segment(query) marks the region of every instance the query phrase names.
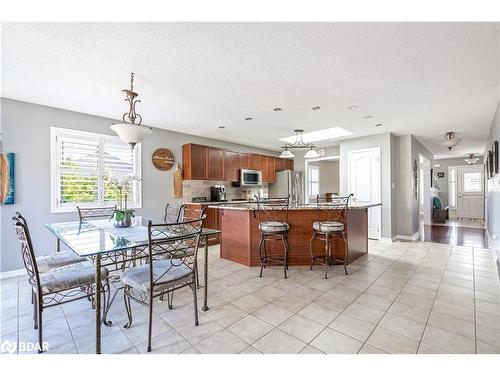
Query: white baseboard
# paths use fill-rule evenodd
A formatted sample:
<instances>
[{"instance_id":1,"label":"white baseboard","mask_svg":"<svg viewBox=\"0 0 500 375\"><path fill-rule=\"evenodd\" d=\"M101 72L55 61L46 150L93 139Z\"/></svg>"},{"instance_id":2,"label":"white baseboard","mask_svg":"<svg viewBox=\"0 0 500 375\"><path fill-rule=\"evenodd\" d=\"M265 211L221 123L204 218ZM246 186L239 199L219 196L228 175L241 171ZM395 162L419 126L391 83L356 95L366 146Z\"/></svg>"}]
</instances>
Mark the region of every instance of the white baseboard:
<instances>
[{"instance_id":1,"label":"white baseboard","mask_svg":"<svg viewBox=\"0 0 500 375\"><path fill-rule=\"evenodd\" d=\"M19 269L10 271L2 272L0 274L0 279L4 279L21 276L25 274L25 269L23 268L24 269Z\"/></svg>"},{"instance_id":2,"label":"white baseboard","mask_svg":"<svg viewBox=\"0 0 500 375\"><path fill-rule=\"evenodd\" d=\"M418 241L420 238L420 232L417 232L412 235L413 236L401 235L396 235L396 239L400 240L409 241Z\"/></svg>"},{"instance_id":3,"label":"white baseboard","mask_svg":"<svg viewBox=\"0 0 500 375\"><path fill-rule=\"evenodd\" d=\"M381 243L391 244L393 241L394 243L395 237L394 238L386 237L381 237L379 240L380 244Z\"/></svg>"}]
</instances>

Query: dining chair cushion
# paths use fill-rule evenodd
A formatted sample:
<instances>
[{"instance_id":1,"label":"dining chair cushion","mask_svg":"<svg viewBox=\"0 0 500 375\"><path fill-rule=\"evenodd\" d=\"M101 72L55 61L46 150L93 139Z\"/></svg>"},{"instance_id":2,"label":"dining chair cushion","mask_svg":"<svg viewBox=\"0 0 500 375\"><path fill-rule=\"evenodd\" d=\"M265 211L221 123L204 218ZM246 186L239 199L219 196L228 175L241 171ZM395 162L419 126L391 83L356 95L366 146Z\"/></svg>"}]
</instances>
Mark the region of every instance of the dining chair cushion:
<instances>
[{"instance_id":1,"label":"dining chair cushion","mask_svg":"<svg viewBox=\"0 0 500 375\"><path fill-rule=\"evenodd\" d=\"M194 278L194 270L182 262L177 262L170 260L153 260L153 280L155 284L154 291L158 291L166 289L186 283ZM149 292L150 288L150 267L148 263L128 269L124 272L121 279L122 283L127 286L138 289L143 292Z\"/></svg>"},{"instance_id":2,"label":"dining chair cushion","mask_svg":"<svg viewBox=\"0 0 500 375\"><path fill-rule=\"evenodd\" d=\"M86 259L77 255L71 251L63 251L36 257L36 261L38 268L39 273L45 273L57 268L72 264L86 261Z\"/></svg>"},{"instance_id":3,"label":"dining chair cushion","mask_svg":"<svg viewBox=\"0 0 500 375\"><path fill-rule=\"evenodd\" d=\"M288 231L289 227L288 223L277 221L266 221L259 224L259 230L264 233L282 233Z\"/></svg>"},{"instance_id":4,"label":"dining chair cushion","mask_svg":"<svg viewBox=\"0 0 500 375\"><path fill-rule=\"evenodd\" d=\"M343 232L344 230L344 224L340 222L332 221L322 221L320 222L314 222L313 225L313 229L318 232L323 233Z\"/></svg>"},{"instance_id":5,"label":"dining chair cushion","mask_svg":"<svg viewBox=\"0 0 500 375\"><path fill-rule=\"evenodd\" d=\"M85 261L72 264L49 271L40 275L40 283L43 294L54 293L87 285L95 283L95 265L89 261ZM108 277L108 270L104 266L101 270L101 279L103 280Z\"/></svg>"}]
</instances>

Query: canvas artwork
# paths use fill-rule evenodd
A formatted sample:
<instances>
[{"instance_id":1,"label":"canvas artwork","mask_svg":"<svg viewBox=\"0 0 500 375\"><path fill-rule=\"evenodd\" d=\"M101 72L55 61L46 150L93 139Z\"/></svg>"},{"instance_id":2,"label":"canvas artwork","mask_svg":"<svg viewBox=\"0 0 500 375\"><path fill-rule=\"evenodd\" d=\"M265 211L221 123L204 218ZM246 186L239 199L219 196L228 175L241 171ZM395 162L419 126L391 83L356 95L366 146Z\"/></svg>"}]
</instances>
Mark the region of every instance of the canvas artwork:
<instances>
[{"instance_id":1,"label":"canvas artwork","mask_svg":"<svg viewBox=\"0 0 500 375\"><path fill-rule=\"evenodd\" d=\"M14 167L15 155L14 153L0 152L0 203L6 205L10 204L14 204L14 197L15 199L14 190Z\"/></svg>"},{"instance_id":2,"label":"canvas artwork","mask_svg":"<svg viewBox=\"0 0 500 375\"><path fill-rule=\"evenodd\" d=\"M492 165L493 163L493 168L492 175L499 173L499 148L498 141L494 141L493 143L492 150L492 154L493 160Z\"/></svg>"}]
</instances>

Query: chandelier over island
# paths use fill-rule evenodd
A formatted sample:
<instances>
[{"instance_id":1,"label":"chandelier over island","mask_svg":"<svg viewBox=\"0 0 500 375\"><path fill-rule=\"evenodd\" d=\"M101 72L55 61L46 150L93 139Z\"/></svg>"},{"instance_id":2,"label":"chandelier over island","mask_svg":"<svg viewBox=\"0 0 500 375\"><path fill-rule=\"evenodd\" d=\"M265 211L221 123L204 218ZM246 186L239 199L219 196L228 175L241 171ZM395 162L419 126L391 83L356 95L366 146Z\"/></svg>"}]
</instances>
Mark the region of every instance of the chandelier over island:
<instances>
[{"instance_id":1,"label":"chandelier over island","mask_svg":"<svg viewBox=\"0 0 500 375\"><path fill-rule=\"evenodd\" d=\"M303 142L303 134L304 130L300 129L295 129L295 141L291 143L286 143L281 147L285 150L278 156L281 158L293 158L296 156L289 149L310 149L305 153L304 158L316 158L321 156L316 149L316 147L313 143Z\"/></svg>"},{"instance_id":2,"label":"chandelier over island","mask_svg":"<svg viewBox=\"0 0 500 375\"><path fill-rule=\"evenodd\" d=\"M142 142L143 139L151 133L152 128L141 125L142 121L142 116L135 111L135 106L141 100L135 100L139 94L133 91L134 73L131 73L131 83L130 90L126 89L122 90L126 97L125 101L129 101L129 111L122 115L123 123L118 123L111 125L111 129L125 142L131 145L131 149L138 143Z\"/></svg>"}]
</instances>

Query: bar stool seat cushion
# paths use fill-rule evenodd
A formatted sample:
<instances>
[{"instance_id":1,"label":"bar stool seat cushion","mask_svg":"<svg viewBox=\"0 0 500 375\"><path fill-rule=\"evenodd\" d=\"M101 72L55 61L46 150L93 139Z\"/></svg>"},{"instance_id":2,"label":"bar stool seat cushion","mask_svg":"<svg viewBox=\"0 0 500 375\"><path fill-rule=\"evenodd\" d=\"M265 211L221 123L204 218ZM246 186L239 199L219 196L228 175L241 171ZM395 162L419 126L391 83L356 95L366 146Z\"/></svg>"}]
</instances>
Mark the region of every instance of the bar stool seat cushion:
<instances>
[{"instance_id":1,"label":"bar stool seat cushion","mask_svg":"<svg viewBox=\"0 0 500 375\"><path fill-rule=\"evenodd\" d=\"M72 264L86 261L86 259L77 255L71 251L63 251L36 257L37 266L40 273L45 273L57 268L65 266Z\"/></svg>"},{"instance_id":2,"label":"bar stool seat cushion","mask_svg":"<svg viewBox=\"0 0 500 375\"><path fill-rule=\"evenodd\" d=\"M72 264L49 271L40 275L40 281L42 292L45 294L50 293L54 293L95 283L95 265L89 261L85 261ZM108 277L108 271L104 266L101 270L101 279L104 280Z\"/></svg>"},{"instance_id":3,"label":"bar stool seat cushion","mask_svg":"<svg viewBox=\"0 0 500 375\"><path fill-rule=\"evenodd\" d=\"M344 224L340 222L332 221L323 221L319 222L314 222L313 225L313 229L318 232L323 233L330 233L343 232L344 230Z\"/></svg>"},{"instance_id":4,"label":"bar stool seat cushion","mask_svg":"<svg viewBox=\"0 0 500 375\"><path fill-rule=\"evenodd\" d=\"M158 291L166 289L186 283L194 279L194 270L181 261L177 262L170 260L155 260L153 263L153 282L156 284L153 291ZM148 292L150 288L150 269L149 264L144 264L139 266L133 267L124 272L121 279L122 283L127 286L138 289L143 292Z\"/></svg>"},{"instance_id":5,"label":"bar stool seat cushion","mask_svg":"<svg viewBox=\"0 0 500 375\"><path fill-rule=\"evenodd\" d=\"M285 232L289 230L289 226L287 223L278 221L266 221L259 224L259 230L264 233L281 233Z\"/></svg>"}]
</instances>

